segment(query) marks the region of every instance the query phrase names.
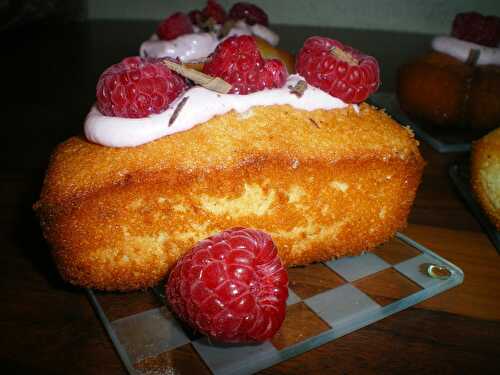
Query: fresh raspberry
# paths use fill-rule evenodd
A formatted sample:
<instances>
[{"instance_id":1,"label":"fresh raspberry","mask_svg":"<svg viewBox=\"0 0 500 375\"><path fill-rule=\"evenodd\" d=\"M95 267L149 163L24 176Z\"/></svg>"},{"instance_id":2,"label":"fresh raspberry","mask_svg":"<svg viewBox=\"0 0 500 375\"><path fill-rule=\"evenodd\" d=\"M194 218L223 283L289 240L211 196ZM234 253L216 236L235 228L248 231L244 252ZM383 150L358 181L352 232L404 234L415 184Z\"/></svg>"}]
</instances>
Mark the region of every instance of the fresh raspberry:
<instances>
[{"instance_id":1,"label":"fresh raspberry","mask_svg":"<svg viewBox=\"0 0 500 375\"><path fill-rule=\"evenodd\" d=\"M189 16L184 13L180 12L176 12L164 20L159 26L156 33L161 40L171 40L185 34L193 33L193 26Z\"/></svg>"},{"instance_id":2,"label":"fresh raspberry","mask_svg":"<svg viewBox=\"0 0 500 375\"><path fill-rule=\"evenodd\" d=\"M285 316L288 293L288 275L277 253L276 247L268 234L253 229L233 228L200 241L194 248L180 259L170 274L166 287L166 297L174 313L194 329L219 342L260 342L271 338L279 329Z\"/></svg>"},{"instance_id":3,"label":"fresh raspberry","mask_svg":"<svg viewBox=\"0 0 500 375\"><path fill-rule=\"evenodd\" d=\"M484 16L476 12L457 13L453 22L452 31L452 36L462 40L471 42L490 47L497 47L500 41L500 18L496 16Z\"/></svg>"},{"instance_id":4,"label":"fresh raspberry","mask_svg":"<svg viewBox=\"0 0 500 375\"><path fill-rule=\"evenodd\" d=\"M226 18L226 13L223 7L214 0L208 0L207 3L206 7L201 11L201 13L205 20L211 18L218 24L222 24L225 22Z\"/></svg>"},{"instance_id":5,"label":"fresh raspberry","mask_svg":"<svg viewBox=\"0 0 500 375\"><path fill-rule=\"evenodd\" d=\"M259 7L253 4L248 3L244 2L240 2L233 5L229 12L229 18L236 20L244 19L246 23L250 25L259 24L266 26L268 26L268 17L266 13Z\"/></svg>"},{"instance_id":6,"label":"fresh raspberry","mask_svg":"<svg viewBox=\"0 0 500 375\"><path fill-rule=\"evenodd\" d=\"M348 103L359 103L365 100L369 95L377 90L380 83L378 61L374 58L364 54L357 50L338 41L324 37L315 36L307 39L297 57L296 68L297 73L303 76L308 83Z\"/></svg>"},{"instance_id":7,"label":"fresh raspberry","mask_svg":"<svg viewBox=\"0 0 500 375\"><path fill-rule=\"evenodd\" d=\"M269 88L281 87L285 84L288 74L285 66L280 60L274 59L267 60L263 59L258 49L255 39L252 36L244 35L242 36L233 36L228 38L218 46L205 64L203 70L204 73L221 78L233 86L229 93L243 95Z\"/></svg>"},{"instance_id":8,"label":"fresh raspberry","mask_svg":"<svg viewBox=\"0 0 500 375\"><path fill-rule=\"evenodd\" d=\"M96 88L97 106L101 113L108 116L139 118L164 111L173 100L186 90L187 85L184 79L169 69L158 60L150 60L137 57L129 57L106 69L101 75Z\"/></svg>"}]
</instances>

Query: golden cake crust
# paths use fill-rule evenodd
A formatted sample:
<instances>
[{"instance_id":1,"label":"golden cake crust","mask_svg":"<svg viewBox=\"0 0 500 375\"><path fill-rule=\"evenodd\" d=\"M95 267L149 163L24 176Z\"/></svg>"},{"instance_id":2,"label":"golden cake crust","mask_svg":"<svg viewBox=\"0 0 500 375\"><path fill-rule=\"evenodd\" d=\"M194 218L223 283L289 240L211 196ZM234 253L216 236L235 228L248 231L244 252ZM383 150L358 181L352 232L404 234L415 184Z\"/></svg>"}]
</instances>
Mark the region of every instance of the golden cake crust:
<instances>
[{"instance_id":1,"label":"golden cake crust","mask_svg":"<svg viewBox=\"0 0 500 375\"><path fill-rule=\"evenodd\" d=\"M478 141L474 143L471 155L471 182L472 188L477 200L498 230L500 230L500 128L498 128L482 138Z\"/></svg>"},{"instance_id":2,"label":"golden cake crust","mask_svg":"<svg viewBox=\"0 0 500 375\"><path fill-rule=\"evenodd\" d=\"M256 107L242 114L233 112L217 117L188 131L175 134L136 148L109 148L90 143L81 137L74 137L59 145L53 153L39 201L35 205L46 237L52 246L55 260L63 277L72 283L103 289L129 290L151 286L160 281L179 257L202 238L233 226L255 227L271 234L286 265L304 264L371 249L392 236L396 230L404 226L420 180L424 162L411 132L400 126L384 113L363 103L357 112L353 106L337 110L300 111L288 106Z\"/></svg>"}]
</instances>

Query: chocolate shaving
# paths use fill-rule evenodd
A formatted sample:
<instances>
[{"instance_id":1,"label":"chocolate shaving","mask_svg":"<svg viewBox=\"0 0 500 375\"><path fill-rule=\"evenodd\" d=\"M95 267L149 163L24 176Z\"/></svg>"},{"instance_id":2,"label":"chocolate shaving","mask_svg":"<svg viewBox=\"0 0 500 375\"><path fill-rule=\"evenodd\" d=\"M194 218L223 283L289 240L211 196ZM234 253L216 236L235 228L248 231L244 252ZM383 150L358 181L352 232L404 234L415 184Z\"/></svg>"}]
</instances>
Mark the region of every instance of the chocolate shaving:
<instances>
[{"instance_id":1,"label":"chocolate shaving","mask_svg":"<svg viewBox=\"0 0 500 375\"><path fill-rule=\"evenodd\" d=\"M221 78L208 75L194 69L189 68L184 65L176 63L172 61L168 60L163 60L163 63L169 68L180 75L193 81L194 83L213 91L224 94L226 94L231 90L232 86Z\"/></svg>"},{"instance_id":2,"label":"chocolate shaving","mask_svg":"<svg viewBox=\"0 0 500 375\"><path fill-rule=\"evenodd\" d=\"M201 28L201 25L203 21L202 16L200 12L196 12L195 15L195 24L199 27Z\"/></svg>"},{"instance_id":3,"label":"chocolate shaving","mask_svg":"<svg viewBox=\"0 0 500 375\"><path fill-rule=\"evenodd\" d=\"M471 49L469 52L469 54L467 60L466 59L465 64L472 66L475 66L480 56L480 50L478 49Z\"/></svg>"},{"instance_id":4,"label":"chocolate shaving","mask_svg":"<svg viewBox=\"0 0 500 375\"><path fill-rule=\"evenodd\" d=\"M310 122L317 128L319 129L320 127L319 125L314 119L310 118L309 117Z\"/></svg>"},{"instance_id":5,"label":"chocolate shaving","mask_svg":"<svg viewBox=\"0 0 500 375\"><path fill-rule=\"evenodd\" d=\"M330 49L330 53L340 60L345 62L349 65L359 65L359 63L350 53L343 50L335 46L334 46Z\"/></svg>"},{"instance_id":6,"label":"chocolate shaving","mask_svg":"<svg viewBox=\"0 0 500 375\"><path fill-rule=\"evenodd\" d=\"M234 26L235 24L235 20L231 19L229 19L229 20L225 22L219 31L218 36L219 39L226 37Z\"/></svg>"},{"instance_id":7,"label":"chocolate shaving","mask_svg":"<svg viewBox=\"0 0 500 375\"><path fill-rule=\"evenodd\" d=\"M212 17L208 17L202 24L201 27L205 30L210 32L215 31L215 27L217 24L216 20Z\"/></svg>"},{"instance_id":8,"label":"chocolate shaving","mask_svg":"<svg viewBox=\"0 0 500 375\"><path fill-rule=\"evenodd\" d=\"M174 123L178 116L180 112L189 98L190 97L186 96L179 102L174 111L169 121L168 126L169 127Z\"/></svg>"},{"instance_id":9,"label":"chocolate shaving","mask_svg":"<svg viewBox=\"0 0 500 375\"><path fill-rule=\"evenodd\" d=\"M288 88L290 91L290 93L295 95L299 98L303 96L304 93L307 88L307 84L306 81L302 80L300 80L293 86L288 86Z\"/></svg>"}]
</instances>

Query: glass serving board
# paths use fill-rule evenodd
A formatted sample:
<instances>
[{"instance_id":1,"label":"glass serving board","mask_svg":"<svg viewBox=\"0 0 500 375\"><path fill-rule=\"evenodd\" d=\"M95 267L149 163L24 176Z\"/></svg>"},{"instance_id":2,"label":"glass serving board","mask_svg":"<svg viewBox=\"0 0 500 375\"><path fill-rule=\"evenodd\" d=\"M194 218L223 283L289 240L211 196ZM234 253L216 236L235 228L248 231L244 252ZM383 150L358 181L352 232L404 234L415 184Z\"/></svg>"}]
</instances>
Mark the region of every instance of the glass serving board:
<instances>
[{"instance_id":1,"label":"glass serving board","mask_svg":"<svg viewBox=\"0 0 500 375\"><path fill-rule=\"evenodd\" d=\"M269 341L254 345L225 345L214 343L182 326L165 306L162 286L141 292L129 293L106 293L87 289L88 297L129 374L164 374L203 373L219 375L250 374L277 364L405 309L462 283L464 275L461 269L405 235L398 232L393 239L373 251L354 257L347 257L322 263L289 269L289 297L287 301L287 314L281 330Z\"/></svg>"},{"instance_id":2,"label":"glass serving board","mask_svg":"<svg viewBox=\"0 0 500 375\"><path fill-rule=\"evenodd\" d=\"M389 115L402 124L410 127L418 138L427 143L437 151L441 153L458 152L465 152L470 151L472 141L479 138L488 132L485 130L477 130L458 128L447 128L431 127L427 128L418 122L410 119L400 108L396 95L392 92L379 92L372 95L368 100L369 103L377 107L385 109Z\"/></svg>"},{"instance_id":3,"label":"glass serving board","mask_svg":"<svg viewBox=\"0 0 500 375\"><path fill-rule=\"evenodd\" d=\"M481 207L476 201L472 192L470 182L470 175L469 164L466 162L457 162L450 165L448 172L453 183L456 187L460 195L485 232L496 249L499 254L500 252L500 233L485 214Z\"/></svg>"}]
</instances>

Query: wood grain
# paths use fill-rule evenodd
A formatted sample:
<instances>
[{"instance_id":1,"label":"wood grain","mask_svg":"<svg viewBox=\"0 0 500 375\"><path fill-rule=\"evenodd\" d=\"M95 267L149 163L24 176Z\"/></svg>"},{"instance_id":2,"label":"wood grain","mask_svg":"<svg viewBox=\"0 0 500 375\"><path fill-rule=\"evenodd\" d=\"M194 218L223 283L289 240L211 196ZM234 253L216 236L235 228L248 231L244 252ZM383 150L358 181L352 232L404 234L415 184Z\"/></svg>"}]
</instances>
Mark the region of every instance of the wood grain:
<instances>
[{"instance_id":1,"label":"wood grain","mask_svg":"<svg viewBox=\"0 0 500 375\"><path fill-rule=\"evenodd\" d=\"M500 320L500 257L484 233L450 230L426 226L417 226L413 225L408 227L405 233L419 242L433 250L446 259L452 262L461 268L465 275L463 284L442 294L424 302L418 306L423 308L444 311L480 319L495 320Z\"/></svg>"}]
</instances>

